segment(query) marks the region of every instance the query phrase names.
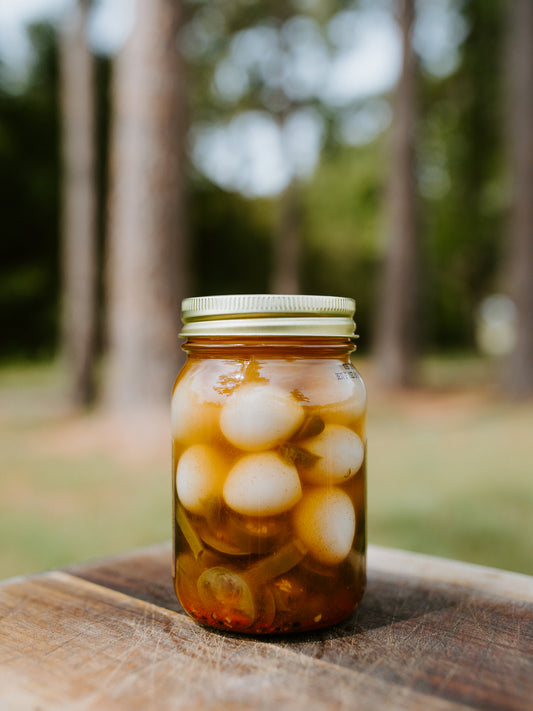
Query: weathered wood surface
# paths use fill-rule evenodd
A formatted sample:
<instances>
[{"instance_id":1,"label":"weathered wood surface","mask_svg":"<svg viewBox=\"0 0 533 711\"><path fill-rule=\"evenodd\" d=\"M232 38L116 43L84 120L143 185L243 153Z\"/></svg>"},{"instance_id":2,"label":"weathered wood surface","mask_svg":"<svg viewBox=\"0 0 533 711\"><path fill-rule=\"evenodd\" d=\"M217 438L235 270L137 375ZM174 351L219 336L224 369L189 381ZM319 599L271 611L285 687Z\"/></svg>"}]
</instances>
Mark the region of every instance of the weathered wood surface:
<instances>
[{"instance_id":1,"label":"weathered wood surface","mask_svg":"<svg viewBox=\"0 0 533 711\"><path fill-rule=\"evenodd\" d=\"M158 546L110 559L0 583L0 711L67 709L123 710L225 709L362 710L409 709L431 711L466 709L533 709L533 578L406 553L371 547L369 553L369 584L362 605L348 621L332 629L289 637L248 638L205 630L185 615L174 597L170 575L170 547Z\"/></svg>"}]
</instances>

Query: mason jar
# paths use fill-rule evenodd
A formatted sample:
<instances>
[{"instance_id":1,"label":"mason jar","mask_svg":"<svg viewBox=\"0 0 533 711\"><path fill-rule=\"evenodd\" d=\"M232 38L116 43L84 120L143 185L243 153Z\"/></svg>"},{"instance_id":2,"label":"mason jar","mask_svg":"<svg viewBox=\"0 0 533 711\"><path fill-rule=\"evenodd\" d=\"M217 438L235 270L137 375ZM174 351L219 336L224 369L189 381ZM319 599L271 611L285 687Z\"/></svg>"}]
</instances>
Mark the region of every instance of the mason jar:
<instances>
[{"instance_id":1,"label":"mason jar","mask_svg":"<svg viewBox=\"0 0 533 711\"><path fill-rule=\"evenodd\" d=\"M352 363L355 334L355 301L342 297L290 295L238 295L189 298L181 304L187 361L175 383L172 395L173 481L173 570L176 594L183 608L199 622L215 628L254 634L309 630L335 624L348 617L360 602L365 588L366 526L366 394L363 381Z\"/></svg>"}]
</instances>

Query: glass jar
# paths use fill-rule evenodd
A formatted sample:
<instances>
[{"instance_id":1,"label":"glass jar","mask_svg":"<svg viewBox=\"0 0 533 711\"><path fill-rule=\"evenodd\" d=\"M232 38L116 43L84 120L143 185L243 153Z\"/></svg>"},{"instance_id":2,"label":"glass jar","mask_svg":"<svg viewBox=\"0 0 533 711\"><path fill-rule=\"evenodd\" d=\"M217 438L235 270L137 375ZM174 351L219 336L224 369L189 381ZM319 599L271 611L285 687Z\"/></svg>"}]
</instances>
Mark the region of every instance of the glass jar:
<instances>
[{"instance_id":1,"label":"glass jar","mask_svg":"<svg viewBox=\"0 0 533 711\"><path fill-rule=\"evenodd\" d=\"M174 569L175 590L184 609L201 623L221 629L256 634L309 630L338 623L352 613L364 593L366 573L366 474L366 396L364 383L352 364L355 301L345 298L312 296L242 295L187 298L182 306L187 361L175 383L172 398Z\"/></svg>"}]
</instances>

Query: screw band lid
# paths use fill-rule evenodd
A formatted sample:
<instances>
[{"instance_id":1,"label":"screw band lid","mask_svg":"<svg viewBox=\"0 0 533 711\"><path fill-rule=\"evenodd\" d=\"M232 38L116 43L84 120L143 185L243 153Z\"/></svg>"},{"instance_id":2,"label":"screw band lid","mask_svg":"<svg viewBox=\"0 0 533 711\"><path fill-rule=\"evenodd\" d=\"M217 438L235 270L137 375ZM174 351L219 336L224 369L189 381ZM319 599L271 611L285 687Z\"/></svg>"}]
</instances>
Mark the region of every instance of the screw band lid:
<instances>
[{"instance_id":1,"label":"screw band lid","mask_svg":"<svg viewBox=\"0 0 533 711\"><path fill-rule=\"evenodd\" d=\"M187 298L182 303L182 314L183 326L180 335L184 337L197 336L315 336L355 338L355 324L353 318L356 306L354 300L346 297L307 295L258 294L242 294L194 297Z\"/></svg>"}]
</instances>

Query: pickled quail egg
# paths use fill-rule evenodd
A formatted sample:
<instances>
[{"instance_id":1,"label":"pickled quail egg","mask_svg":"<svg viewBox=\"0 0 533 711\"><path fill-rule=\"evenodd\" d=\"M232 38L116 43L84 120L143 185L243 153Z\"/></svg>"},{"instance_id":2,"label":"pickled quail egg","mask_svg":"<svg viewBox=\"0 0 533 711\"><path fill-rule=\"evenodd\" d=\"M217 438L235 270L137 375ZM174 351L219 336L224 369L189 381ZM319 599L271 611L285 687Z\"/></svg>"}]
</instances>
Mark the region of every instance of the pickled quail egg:
<instances>
[{"instance_id":1,"label":"pickled quail egg","mask_svg":"<svg viewBox=\"0 0 533 711\"><path fill-rule=\"evenodd\" d=\"M315 414L330 422L345 425L349 425L364 413L366 406L366 393L364 383L355 369L349 364L320 363L311 365L302 373L301 382L297 386L308 399L309 404Z\"/></svg>"},{"instance_id":2,"label":"pickled quail egg","mask_svg":"<svg viewBox=\"0 0 533 711\"><path fill-rule=\"evenodd\" d=\"M304 411L291 394L275 386L267 384L246 384L239 387L228 399L221 410L220 426L225 437L235 446L248 451L259 451L273 448L291 436L301 424L304 418Z\"/></svg>"},{"instance_id":3,"label":"pickled quail egg","mask_svg":"<svg viewBox=\"0 0 533 711\"><path fill-rule=\"evenodd\" d=\"M306 492L301 500L296 506L293 513L293 525L297 537L306 548L311 556L321 563L327 565L336 565L343 561L349 554L353 542L355 531L355 512L349 496L343 491L335 487L316 487Z\"/></svg>"},{"instance_id":4,"label":"pickled quail egg","mask_svg":"<svg viewBox=\"0 0 533 711\"><path fill-rule=\"evenodd\" d=\"M315 461L301 468L300 472L303 480L312 484L337 484L342 483L355 475L360 468L364 457L364 446L358 435L350 429L341 425L333 424L328 424L320 434L314 437L298 442L299 446L307 452L316 457Z\"/></svg>"},{"instance_id":5,"label":"pickled quail egg","mask_svg":"<svg viewBox=\"0 0 533 711\"><path fill-rule=\"evenodd\" d=\"M285 462L274 452L264 452L246 455L237 462L230 471L225 481L223 489L223 497L229 507L240 514L255 516L267 516L279 514L290 509L300 498L302 493L300 481L296 468L292 465Z\"/></svg>"},{"instance_id":6,"label":"pickled quail egg","mask_svg":"<svg viewBox=\"0 0 533 711\"><path fill-rule=\"evenodd\" d=\"M201 400L188 381L183 379L177 386L174 391L171 404L171 416L172 434L174 438L190 444L212 440L219 432L219 422L220 406L215 403Z\"/></svg>"},{"instance_id":7,"label":"pickled quail egg","mask_svg":"<svg viewBox=\"0 0 533 711\"><path fill-rule=\"evenodd\" d=\"M198 444L187 448L178 461L176 476L176 486L178 497L183 506L189 511L196 514L203 514L207 502L221 495L227 468L224 460L214 448L208 445Z\"/></svg>"}]
</instances>

